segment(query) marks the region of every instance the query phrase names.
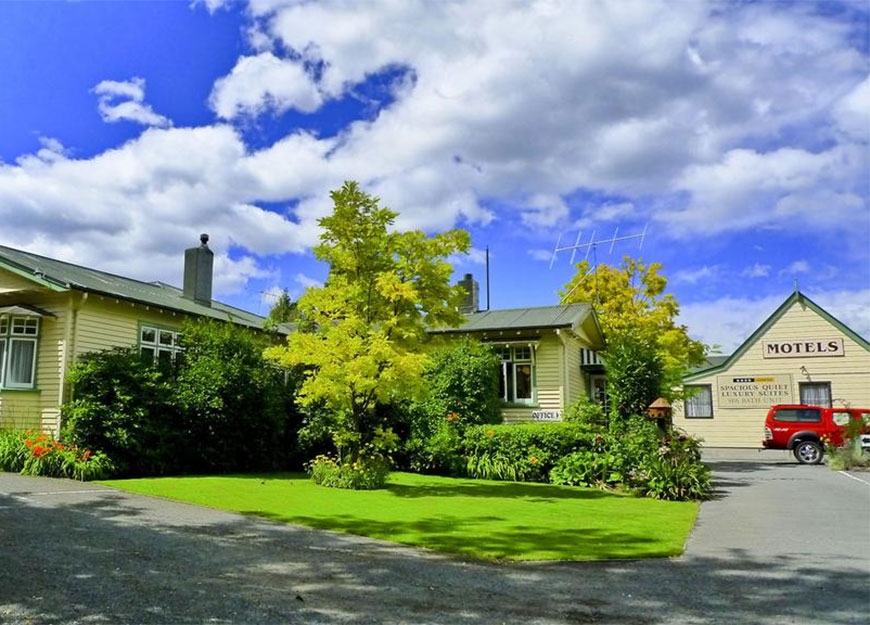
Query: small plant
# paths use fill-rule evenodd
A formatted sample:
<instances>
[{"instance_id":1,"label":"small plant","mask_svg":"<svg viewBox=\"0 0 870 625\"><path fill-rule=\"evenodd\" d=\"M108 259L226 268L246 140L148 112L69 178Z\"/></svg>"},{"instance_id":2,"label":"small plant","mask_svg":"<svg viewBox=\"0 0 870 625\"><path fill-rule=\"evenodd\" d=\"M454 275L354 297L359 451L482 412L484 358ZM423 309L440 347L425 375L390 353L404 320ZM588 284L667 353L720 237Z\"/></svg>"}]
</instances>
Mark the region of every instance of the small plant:
<instances>
[{"instance_id":1,"label":"small plant","mask_svg":"<svg viewBox=\"0 0 870 625\"><path fill-rule=\"evenodd\" d=\"M2 431L0 435L0 470L19 472L26 475L70 478L82 481L107 478L112 472L114 467L105 454L83 450L73 445L67 445L53 439L46 433Z\"/></svg>"},{"instance_id":2,"label":"small plant","mask_svg":"<svg viewBox=\"0 0 870 625\"><path fill-rule=\"evenodd\" d=\"M834 446L829 436L823 436L822 441L826 451L827 465L834 470L841 471L861 467L870 467L870 451L862 448L861 435L870 432L870 426L865 417L861 419L851 419L844 425L842 446Z\"/></svg>"},{"instance_id":3,"label":"small plant","mask_svg":"<svg viewBox=\"0 0 870 625\"><path fill-rule=\"evenodd\" d=\"M389 463L385 462L383 458L369 458L361 454L358 460L341 462L331 456L319 455L307 464L306 468L312 479L316 484L327 487L357 490L371 490L383 488L386 484L390 469Z\"/></svg>"},{"instance_id":4,"label":"small plant","mask_svg":"<svg viewBox=\"0 0 870 625\"><path fill-rule=\"evenodd\" d=\"M306 469L316 484L328 487L358 490L371 490L385 487L392 466L391 455L398 441L398 437L389 429L376 428L371 442L367 443L355 456L348 455L343 457L335 458L328 455L319 455L306 465Z\"/></svg>"},{"instance_id":5,"label":"small plant","mask_svg":"<svg viewBox=\"0 0 870 625\"><path fill-rule=\"evenodd\" d=\"M563 420L567 422L578 422L596 426L607 427L608 423L607 417L601 404L585 395L581 395L580 398L566 408Z\"/></svg>"}]
</instances>

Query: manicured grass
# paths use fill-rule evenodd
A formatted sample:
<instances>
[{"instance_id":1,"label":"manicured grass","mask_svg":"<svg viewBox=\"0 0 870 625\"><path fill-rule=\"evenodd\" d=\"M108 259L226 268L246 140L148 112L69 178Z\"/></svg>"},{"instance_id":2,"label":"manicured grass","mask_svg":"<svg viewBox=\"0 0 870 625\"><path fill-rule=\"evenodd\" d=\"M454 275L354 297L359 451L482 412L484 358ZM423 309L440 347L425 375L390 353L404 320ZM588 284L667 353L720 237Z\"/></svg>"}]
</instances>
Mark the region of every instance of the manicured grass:
<instances>
[{"instance_id":1,"label":"manicured grass","mask_svg":"<svg viewBox=\"0 0 870 625\"><path fill-rule=\"evenodd\" d=\"M697 502L666 502L620 495L589 489L535 484L444 478L394 472L387 489L376 491L350 491L316 486L303 474L283 474L166 478L104 481L98 483L133 492L159 496L296 524L378 538L479 559L536 560L582 560L668 556L680 554L698 511Z\"/></svg>"}]
</instances>

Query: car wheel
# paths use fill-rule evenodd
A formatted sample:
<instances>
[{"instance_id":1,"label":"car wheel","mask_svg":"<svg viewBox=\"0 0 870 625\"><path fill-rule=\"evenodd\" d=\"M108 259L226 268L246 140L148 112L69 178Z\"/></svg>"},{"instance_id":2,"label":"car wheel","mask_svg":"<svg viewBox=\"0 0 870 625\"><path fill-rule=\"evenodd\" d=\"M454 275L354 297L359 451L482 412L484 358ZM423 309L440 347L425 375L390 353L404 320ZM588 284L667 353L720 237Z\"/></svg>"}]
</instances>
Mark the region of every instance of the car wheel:
<instances>
[{"instance_id":1,"label":"car wheel","mask_svg":"<svg viewBox=\"0 0 870 625\"><path fill-rule=\"evenodd\" d=\"M794 448L793 453L798 462L802 464L819 464L822 460L823 454L823 450L820 444L814 441L800 441Z\"/></svg>"}]
</instances>

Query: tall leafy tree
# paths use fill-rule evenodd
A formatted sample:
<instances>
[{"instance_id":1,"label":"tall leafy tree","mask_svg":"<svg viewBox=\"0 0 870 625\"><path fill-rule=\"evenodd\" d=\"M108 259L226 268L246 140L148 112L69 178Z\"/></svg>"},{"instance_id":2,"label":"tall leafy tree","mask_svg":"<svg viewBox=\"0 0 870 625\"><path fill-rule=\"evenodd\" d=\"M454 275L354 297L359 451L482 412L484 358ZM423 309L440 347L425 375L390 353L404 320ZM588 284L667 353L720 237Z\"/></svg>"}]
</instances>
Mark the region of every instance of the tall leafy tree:
<instances>
[{"instance_id":1,"label":"tall leafy tree","mask_svg":"<svg viewBox=\"0 0 870 625\"><path fill-rule=\"evenodd\" d=\"M279 324L295 321L298 317L297 303L292 301L288 292L286 289L282 289L281 293L270 310L265 325L268 328L277 328Z\"/></svg>"},{"instance_id":2,"label":"tall leafy tree","mask_svg":"<svg viewBox=\"0 0 870 625\"><path fill-rule=\"evenodd\" d=\"M335 206L331 215L318 221L324 232L313 252L318 259L329 264L330 273L323 287L308 288L297 304L304 331L289 334L286 345L267 349L267 356L286 366L304 365L308 369L297 400L311 410L312 419L325 419L342 460L357 461L362 446L373 440L378 423L375 405L419 394L424 359L423 346L427 328L458 325L462 319L458 309L463 294L460 287L449 285L453 267L446 260L449 255L468 251L470 243L468 232L456 230L429 236L420 231L397 232L393 226L397 213L380 205L379 199L363 192L355 182L348 182L330 194Z\"/></svg>"},{"instance_id":3,"label":"tall leafy tree","mask_svg":"<svg viewBox=\"0 0 870 625\"><path fill-rule=\"evenodd\" d=\"M659 395L673 396L672 390L678 386L683 375L689 368L703 363L707 350L705 344L689 337L687 326L678 324L679 305L673 294L666 293L667 279L660 274L662 267L658 262L647 265L625 256L621 265L616 267L603 264L593 267L586 261L579 262L575 275L560 293L562 303L589 302L594 307L608 343L618 344L621 353L630 352L629 343L641 342L645 346L652 345L661 370ZM637 349L647 354L648 349Z\"/></svg>"}]
</instances>

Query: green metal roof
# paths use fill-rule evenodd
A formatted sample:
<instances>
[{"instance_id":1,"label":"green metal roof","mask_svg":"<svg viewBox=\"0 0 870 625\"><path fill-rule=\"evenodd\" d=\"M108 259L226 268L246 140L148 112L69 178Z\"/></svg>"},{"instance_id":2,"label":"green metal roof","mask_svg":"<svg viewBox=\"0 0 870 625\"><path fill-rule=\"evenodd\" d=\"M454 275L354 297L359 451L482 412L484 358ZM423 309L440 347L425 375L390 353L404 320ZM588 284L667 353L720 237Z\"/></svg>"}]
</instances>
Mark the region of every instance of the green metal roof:
<instances>
[{"instance_id":1,"label":"green metal roof","mask_svg":"<svg viewBox=\"0 0 870 625\"><path fill-rule=\"evenodd\" d=\"M592 314L592 308L587 304L576 304L538 307L482 311L466 314L464 323L457 328L442 328L430 330L433 333L477 332L502 330L545 329L566 328L573 327L581 323Z\"/></svg>"},{"instance_id":2,"label":"green metal roof","mask_svg":"<svg viewBox=\"0 0 870 625\"><path fill-rule=\"evenodd\" d=\"M690 382L694 380L728 368L738 359L786 313L796 302L805 305L853 340L865 350L870 351L870 343L818 305L800 291L795 291L742 343L734 353L720 360L716 357L709 357L710 365L691 372L683 378L683 382Z\"/></svg>"},{"instance_id":3,"label":"green metal roof","mask_svg":"<svg viewBox=\"0 0 870 625\"><path fill-rule=\"evenodd\" d=\"M56 291L77 290L116 298L187 314L232 322L244 326L262 329L266 318L213 300L210 307L184 298L182 289L160 282L144 282L84 267L0 245L0 266L39 285Z\"/></svg>"}]
</instances>

